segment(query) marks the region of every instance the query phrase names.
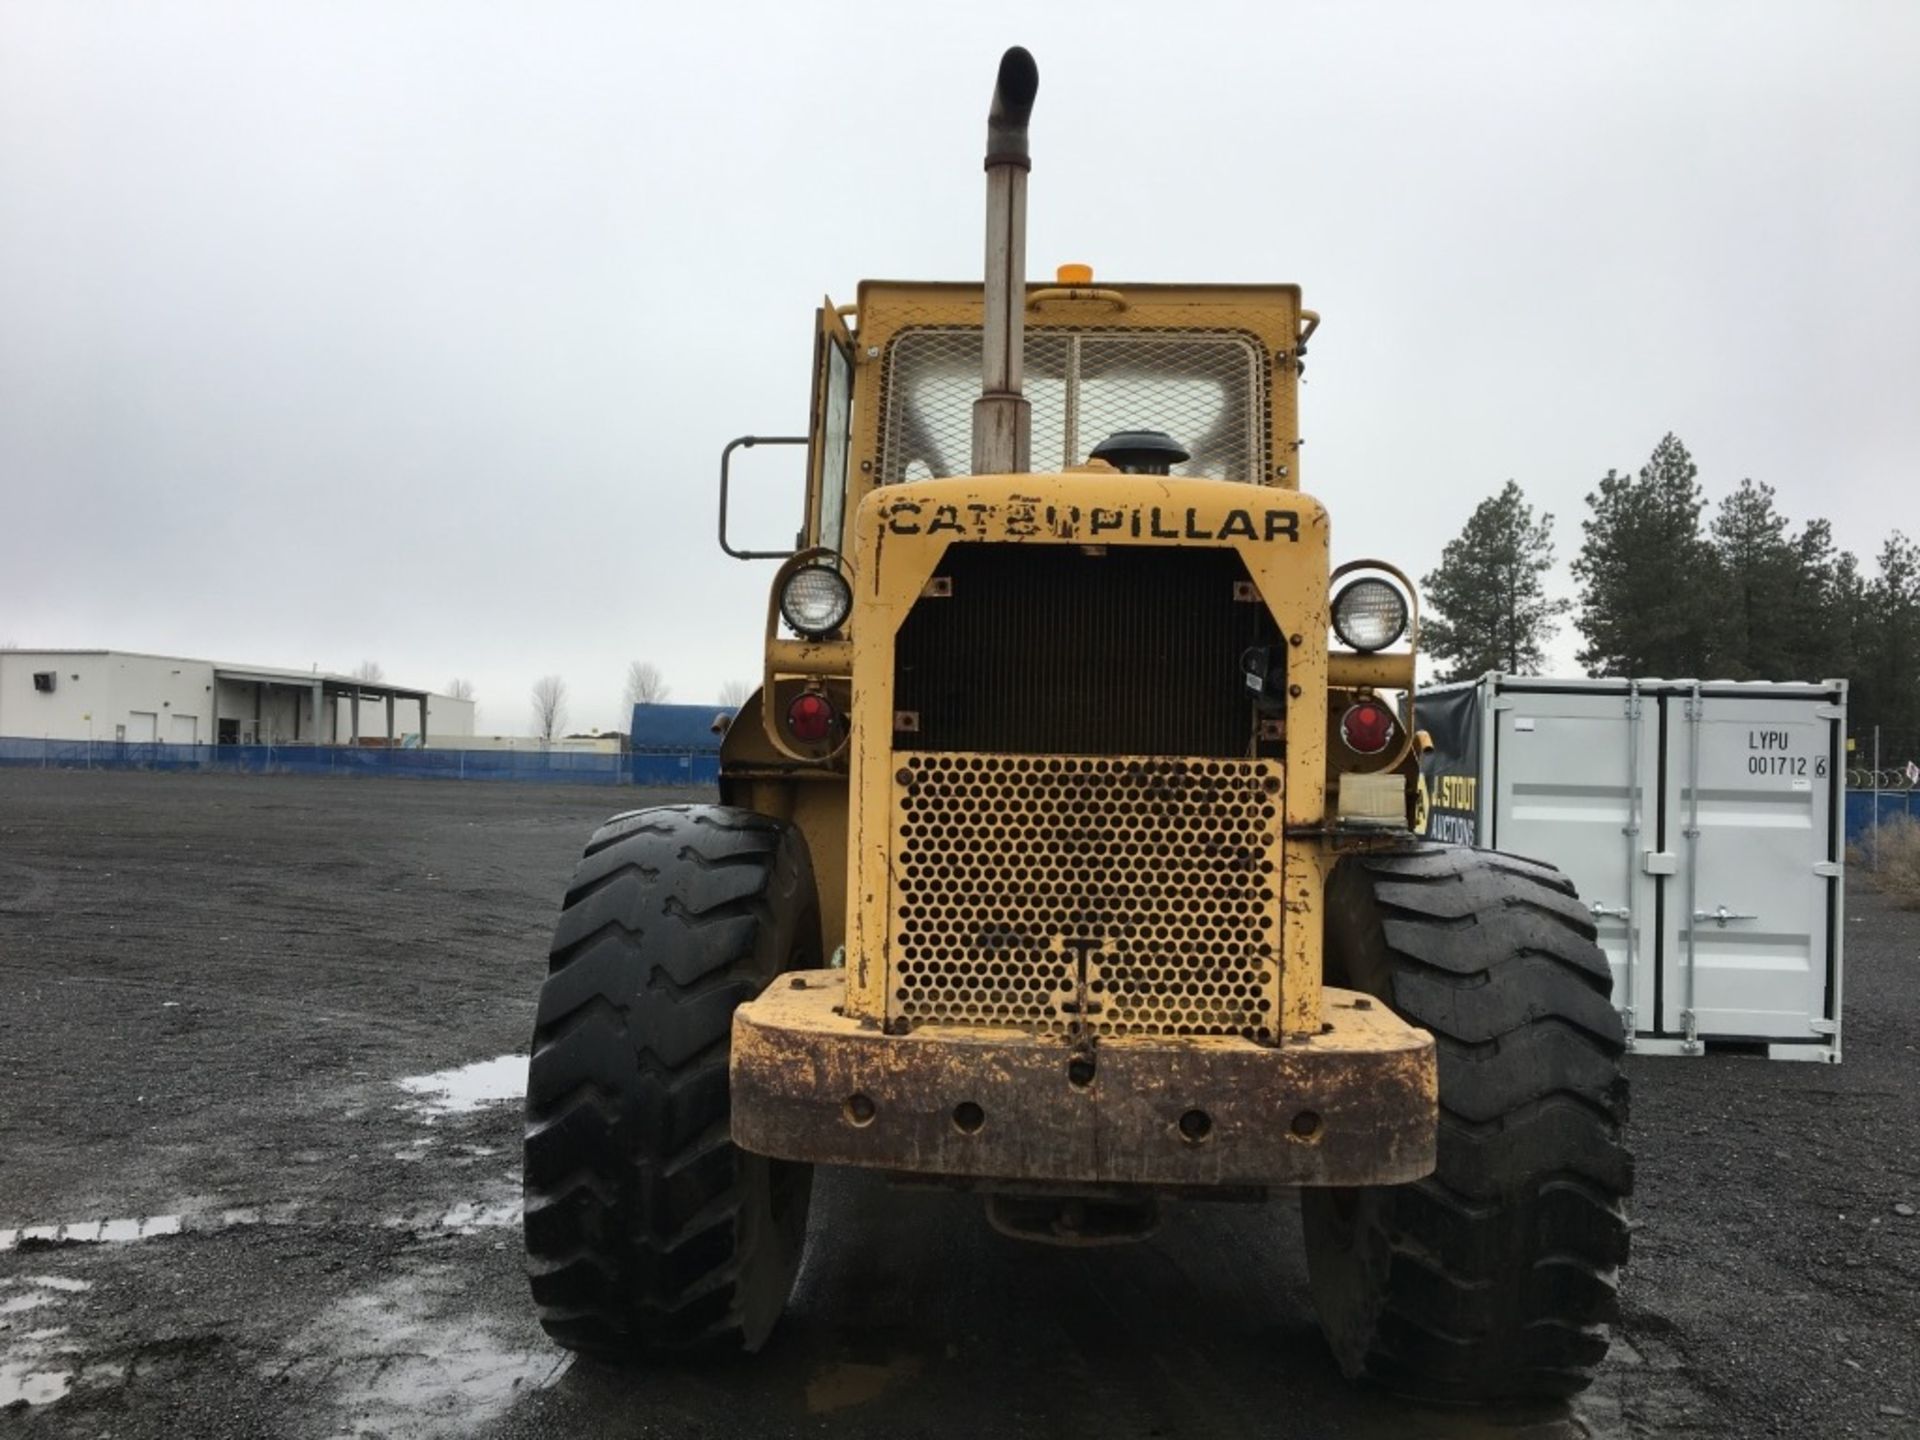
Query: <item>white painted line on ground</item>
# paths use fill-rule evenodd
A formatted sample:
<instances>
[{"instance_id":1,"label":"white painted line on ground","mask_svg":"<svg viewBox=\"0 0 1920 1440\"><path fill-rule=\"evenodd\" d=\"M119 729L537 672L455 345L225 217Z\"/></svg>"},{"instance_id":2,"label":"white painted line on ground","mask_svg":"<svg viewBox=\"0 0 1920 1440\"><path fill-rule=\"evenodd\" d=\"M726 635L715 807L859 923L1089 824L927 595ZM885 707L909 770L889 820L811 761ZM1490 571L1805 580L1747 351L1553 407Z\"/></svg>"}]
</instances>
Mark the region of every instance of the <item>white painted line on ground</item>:
<instances>
[{"instance_id":1,"label":"white painted line on ground","mask_svg":"<svg viewBox=\"0 0 1920 1440\"><path fill-rule=\"evenodd\" d=\"M290 1202L276 1206L215 1209L157 1216L0 1229L0 1253L39 1241L48 1245L120 1244L164 1236L208 1234L240 1227L295 1224L300 1217L300 1207ZM508 1177L481 1198L385 1218L378 1223L384 1228L469 1235L481 1230L516 1226L522 1221L522 1205L517 1177ZM26 1278L43 1289L74 1292L89 1288L88 1282L45 1276ZM0 1301L0 1315L31 1309L41 1301L18 1297Z\"/></svg>"},{"instance_id":2,"label":"white painted line on ground","mask_svg":"<svg viewBox=\"0 0 1920 1440\"><path fill-rule=\"evenodd\" d=\"M238 1226L291 1223L297 1207L290 1203L276 1206L228 1208L148 1216L0 1228L0 1253L39 1243L53 1246L127 1243L168 1236L214 1232Z\"/></svg>"}]
</instances>

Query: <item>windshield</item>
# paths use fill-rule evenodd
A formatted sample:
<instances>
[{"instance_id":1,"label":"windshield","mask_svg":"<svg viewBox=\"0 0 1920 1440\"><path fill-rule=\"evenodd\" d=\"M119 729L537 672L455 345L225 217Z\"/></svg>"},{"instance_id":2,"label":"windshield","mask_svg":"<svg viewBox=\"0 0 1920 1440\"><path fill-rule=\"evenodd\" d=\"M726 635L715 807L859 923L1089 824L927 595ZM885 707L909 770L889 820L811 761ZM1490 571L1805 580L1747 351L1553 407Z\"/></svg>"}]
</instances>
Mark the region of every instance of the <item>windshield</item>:
<instances>
[{"instance_id":1,"label":"windshield","mask_svg":"<svg viewBox=\"0 0 1920 1440\"><path fill-rule=\"evenodd\" d=\"M1265 405L1260 348L1246 334L1027 331L1024 392L1032 407L1031 466L1039 472L1085 463L1088 452L1115 430L1164 430L1192 455L1171 473L1252 482L1264 474ZM981 337L977 328L903 331L890 345L881 484L969 473L972 411L981 393Z\"/></svg>"}]
</instances>

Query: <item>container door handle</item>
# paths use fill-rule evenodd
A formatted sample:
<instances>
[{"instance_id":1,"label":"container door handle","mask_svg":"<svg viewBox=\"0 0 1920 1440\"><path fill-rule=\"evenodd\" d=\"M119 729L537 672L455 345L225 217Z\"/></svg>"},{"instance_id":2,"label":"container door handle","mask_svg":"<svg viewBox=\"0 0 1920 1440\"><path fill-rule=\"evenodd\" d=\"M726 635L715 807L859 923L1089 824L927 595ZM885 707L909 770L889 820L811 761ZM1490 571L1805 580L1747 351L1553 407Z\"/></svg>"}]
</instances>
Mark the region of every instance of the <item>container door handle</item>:
<instances>
[{"instance_id":1,"label":"container door handle","mask_svg":"<svg viewBox=\"0 0 1920 1440\"><path fill-rule=\"evenodd\" d=\"M1722 903L1712 911L1693 911L1693 918L1696 922L1711 920L1723 929L1730 921L1758 919L1757 915L1748 913L1732 912Z\"/></svg>"},{"instance_id":2,"label":"container door handle","mask_svg":"<svg viewBox=\"0 0 1920 1440\"><path fill-rule=\"evenodd\" d=\"M1610 907L1600 902L1592 902L1587 907L1589 913L1596 917L1616 917L1624 921L1631 919L1631 912L1627 906Z\"/></svg>"}]
</instances>

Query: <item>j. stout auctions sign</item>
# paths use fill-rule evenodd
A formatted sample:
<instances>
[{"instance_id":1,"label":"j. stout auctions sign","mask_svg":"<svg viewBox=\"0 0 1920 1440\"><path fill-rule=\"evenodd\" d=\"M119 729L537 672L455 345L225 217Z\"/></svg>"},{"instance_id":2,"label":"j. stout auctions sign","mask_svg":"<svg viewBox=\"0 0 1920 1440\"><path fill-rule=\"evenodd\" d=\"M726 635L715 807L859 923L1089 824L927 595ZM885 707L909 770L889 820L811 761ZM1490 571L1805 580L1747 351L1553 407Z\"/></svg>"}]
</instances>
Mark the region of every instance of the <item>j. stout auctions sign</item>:
<instances>
[{"instance_id":1,"label":"j. stout auctions sign","mask_svg":"<svg viewBox=\"0 0 1920 1440\"><path fill-rule=\"evenodd\" d=\"M1477 795L1483 700L1478 686L1416 696L1416 725L1427 732L1433 742L1431 750L1421 759L1415 830L1433 840L1470 846L1477 843Z\"/></svg>"}]
</instances>

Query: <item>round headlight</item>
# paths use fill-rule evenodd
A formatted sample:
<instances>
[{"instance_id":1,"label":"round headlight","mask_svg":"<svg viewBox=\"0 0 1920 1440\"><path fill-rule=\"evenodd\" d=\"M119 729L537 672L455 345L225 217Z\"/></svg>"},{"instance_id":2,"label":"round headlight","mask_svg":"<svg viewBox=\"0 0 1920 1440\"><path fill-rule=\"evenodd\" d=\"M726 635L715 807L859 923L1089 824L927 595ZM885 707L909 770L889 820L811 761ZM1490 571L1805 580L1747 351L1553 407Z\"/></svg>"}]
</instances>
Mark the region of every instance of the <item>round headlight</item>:
<instances>
[{"instance_id":1,"label":"round headlight","mask_svg":"<svg viewBox=\"0 0 1920 1440\"><path fill-rule=\"evenodd\" d=\"M1357 651L1376 651L1394 643L1405 632L1408 622L1408 611L1405 599L1396 587L1381 579L1365 578L1353 582L1340 591L1333 603L1332 623L1339 639Z\"/></svg>"},{"instance_id":2,"label":"round headlight","mask_svg":"<svg viewBox=\"0 0 1920 1440\"><path fill-rule=\"evenodd\" d=\"M785 621L798 633L813 639L826 635L840 627L850 612L852 599L849 587L838 570L819 565L810 565L795 571L787 580L781 593L780 608Z\"/></svg>"}]
</instances>

